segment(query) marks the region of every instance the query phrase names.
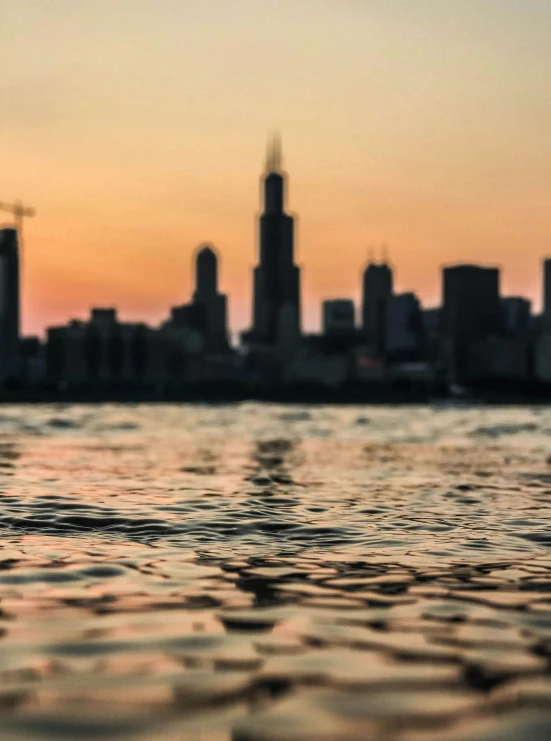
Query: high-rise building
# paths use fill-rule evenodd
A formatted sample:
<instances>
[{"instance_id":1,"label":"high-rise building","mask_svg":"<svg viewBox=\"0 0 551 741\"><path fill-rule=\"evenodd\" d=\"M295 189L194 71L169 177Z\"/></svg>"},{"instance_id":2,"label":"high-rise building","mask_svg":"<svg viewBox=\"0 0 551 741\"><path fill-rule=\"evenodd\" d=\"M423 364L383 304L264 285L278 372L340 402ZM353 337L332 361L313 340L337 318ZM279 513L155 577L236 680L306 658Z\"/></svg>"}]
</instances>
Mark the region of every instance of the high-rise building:
<instances>
[{"instance_id":1,"label":"high-rise building","mask_svg":"<svg viewBox=\"0 0 551 741\"><path fill-rule=\"evenodd\" d=\"M0 383L17 377L19 373L20 300L19 253L17 230L13 228L2 228L0 232Z\"/></svg>"},{"instance_id":2,"label":"high-rise building","mask_svg":"<svg viewBox=\"0 0 551 741\"><path fill-rule=\"evenodd\" d=\"M546 326L551 328L551 258L546 258L543 262L543 314Z\"/></svg>"},{"instance_id":3,"label":"high-rise building","mask_svg":"<svg viewBox=\"0 0 551 741\"><path fill-rule=\"evenodd\" d=\"M393 290L393 276L391 267L385 262L380 264L370 262L363 273L362 290L362 330L370 351L379 356L384 355L385 318L387 301L391 297Z\"/></svg>"},{"instance_id":4,"label":"high-rise building","mask_svg":"<svg viewBox=\"0 0 551 741\"><path fill-rule=\"evenodd\" d=\"M63 326L50 327L47 331L46 362L48 379L56 384L60 382L75 386L141 383L146 380L147 371L146 340L151 331L144 324L119 322L115 308L92 308L89 321L74 320Z\"/></svg>"},{"instance_id":5,"label":"high-rise building","mask_svg":"<svg viewBox=\"0 0 551 741\"><path fill-rule=\"evenodd\" d=\"M501 331L503 326L499 287L499 270L495 268L488 268L472 265L458 265L443 269L443 302L441 328L444 344L444 360L450 380L462 382L467 372L469 348L477 341L487 337L498 335Z\"/></svg>"},{"instance_id":6,"label":"high-rise building","mask_svg":"<svg viewBox=\"0 0 551 741\"><path fill-rule=\"evenodd\" d=\"M505 332L510 335L528 340L532 330L532 322L531 305L530 301L522 297L504 297L501 302Z\"/></svg>"},{"instance_id":7,"label":"high-rise building","mask_svg":"<svg viewBox=\"0 0 551 741\"><path fill-rule=\"evenodd\" d=\"M424 349L424 334L423 319L418 298L411 292L391 296L387 301L385 321L385 357L391 361L415 361L423 359Z\"/></svg>"},{"instance_id":8,"label":"high-rise building","mask_svg":"<svg viewBox=\"0 0 551 741\"><path fill-rule=\"evenodd\" d=\"M282 169L281 145L278 138L274 138L269 145L265 173L263 177L263 211L260 217L259 232L259 262L254 271L253 325L245 340L251 343L290 349L295 347L300 338L301 328L300 293L300 268L294 264L294 220L285 210L285 175Z\"/></svg>"},{"instance_id":9,"label":"high-rise building","mask_svg":"<svg viewBox=\"0 0 551 741\"><path fill-rule=\"evenodd\" d=\"M199 248L196 254L195 261L195 291L193 297L193 302L203 302L211 299L218 294L218 288L217 284L218 276L218 258L213 248L209 245L204 245Z\"/></svg>"},{"instance_id":10,"label":"high-rise building","mask_svg":"<svg viewBox=\"0 0 551 741\"><path fill-rule=\"evenodd\" d=\"M326 336L349 336L355 333L355 312L354 301L347 299L335 299L324 301L322 305L322 318L323 334Z\"/></svg>"},{"instance_id":11,"label":"high-rise building","mask_svg":"<svg viewBox=\"0 0 551 741\"><path fill-rule=\"evenodd\" d=\"M226 353L229 349L229 343L227 321L227 296L218 292L218 257L213 247L209 245L201 245L195 255L195 289L193 295L192 302L171 309L171 317L168 324L177 329L189 330L200 335L203 348L206 353Z\"/></svg>"},{"instance_id":12,"label":"high-rise building","mask_svg":"<svg viewBox=\"0 0 551 741\"><path fill-rule=\"evenodd\" d=\"M205 319L204 334L207 351L218 352L227 350L229 346L228 337L227 314L227 296L218 292L218 257L213 247L209 245L203 245L197 251L195 260L196 270L196 283L192 306L202 307Z\"/></svg>"},{"instance_id":13,"label":"high-rise building","mask_svg":"<svg viewBox=\"0 0 551 741\"><path fill-rule=\"evenodd\" d=\"M422 316L423 334L425 345L427 360L431 363L433 367L439 367L442 361L441 342L441 307L422 309Z\"/></svg>"}]
</instances>

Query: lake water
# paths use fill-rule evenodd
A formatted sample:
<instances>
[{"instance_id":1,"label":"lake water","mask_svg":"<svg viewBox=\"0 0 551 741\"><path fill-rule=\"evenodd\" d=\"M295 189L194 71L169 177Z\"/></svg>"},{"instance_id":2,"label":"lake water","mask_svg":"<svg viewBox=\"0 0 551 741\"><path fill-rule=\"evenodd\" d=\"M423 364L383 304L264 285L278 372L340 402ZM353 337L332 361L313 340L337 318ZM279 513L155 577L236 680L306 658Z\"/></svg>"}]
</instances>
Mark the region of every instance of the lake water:
<instances>
[{"instance_id":1,"label":"lake water","mask_svg":"<svg viewBox=\"0 0 551 741\"><path fill-rule=\"evenodd\" d=\"M239 405L13 406L0 407L0 739L146 739L150 741L545 741L551 737L551 410L543 407L302 407L252 404Z\"/></svg>"}]
</instances>

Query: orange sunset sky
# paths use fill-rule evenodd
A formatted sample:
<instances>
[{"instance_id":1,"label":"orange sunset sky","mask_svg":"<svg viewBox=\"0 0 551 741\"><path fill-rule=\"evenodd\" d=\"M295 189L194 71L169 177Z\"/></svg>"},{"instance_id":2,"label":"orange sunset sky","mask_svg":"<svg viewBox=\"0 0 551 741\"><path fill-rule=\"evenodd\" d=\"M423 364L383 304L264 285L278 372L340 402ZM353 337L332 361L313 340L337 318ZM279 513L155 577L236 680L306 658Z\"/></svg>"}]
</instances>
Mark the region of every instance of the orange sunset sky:
<instances>
[{"instance_id":1,"label":"orange sunset sky","mask_svg":"<svg viewBox=\"0 0 551 741\"><path fill-rule=\"evenodd\" d=\"M397 290L414 290L429 307L440 301L440 266L460 260L502 265L502 293L527 295L541 306L541 258L551 252L551 2L545 0L0 0L0 202L21 198L38 211L26 224L23 329L40 333L48 324L86 316L91 305L117 305L122 318L161 321L171 305L187 301L191 293L191 255L199 242L212 241L221 253L221 288L230 294L231 325L235 330L249 324L252 267L256 259L256 216L259 206L259 182L268 134L275 129L282 133L285 166L289 174L288 207L297 214L297 260L302 266L303 317L306 328L318 328L321 299L339 296L359 297L359 275L371 245L388 244Z\"/></svg>"}]
</instances>

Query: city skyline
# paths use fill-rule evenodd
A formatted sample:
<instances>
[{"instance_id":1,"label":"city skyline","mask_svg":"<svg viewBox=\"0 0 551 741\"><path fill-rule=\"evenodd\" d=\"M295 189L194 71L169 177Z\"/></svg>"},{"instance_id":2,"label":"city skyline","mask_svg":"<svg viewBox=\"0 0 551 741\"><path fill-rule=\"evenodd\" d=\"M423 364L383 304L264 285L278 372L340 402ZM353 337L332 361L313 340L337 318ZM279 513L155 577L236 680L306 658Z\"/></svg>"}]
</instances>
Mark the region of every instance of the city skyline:
<instances>
[{"instance_id":1,"label":"city skyline","mask_svg":"<svg viewBox=\"0 0 551 741\"><path fill-rule=\"evenodd\" d=\"M415 291L426 307L440 302L439 267L460 262L501 265L503 293L527 295L540 308L540 258L550 252L551 216L549 209L551 158L547 125L551 83L545 73L551 60L551 8L539 0L519 3L507 0L481 14L479 2L421 0L412 7L396 0L336 3L325 1L267 5L245 0L228 5L215 1L155 4L149 0L120 0L116 5L102 0L86 7L62 0L52 2L4 0L0 5L3 171L2 202L23 198L38 214L28 223L23 304L24 330L28 333L73 316L86 316L89 305L117 305L123 317L161 321L166 306L181 302L191 291L193 249L207 239L224 255L220 290L232 296L230 315L232 330L248 328L252 295L249 273L255 261L255 213L258 209L258 165L264 150L264 132L275 126L283 132L291 175L293 208L299 213L297 261L303 268L303 315L305 329L318 328L323 298L360 295L359 272L371 245L388 243L391 262L398 267L396 291Z\"/></svg>"},{"instance_id":2,"label":"city skyline","mask_svg":"<svg viewBox=\"0 0 551 741\"><path fill-rule=\"evenodd\" d=\"M115 306L93 306L86 321L73 318L60 325L48 327L45 344L35 337L20 337L20 246L17 228L0 230L2 253L2 381L7 389L21 383L25 393L106 392L127 395L147 393L158 395L197 391L204 384L222 384L215 393L249 394L256 388L295 392L303 385L350 394L367 392L371 383L401 387L447 390L452 396L458 390L497 383L518 389L531 382L535 394L551 382L551 257L542 261L543 314L534 316L529 299L502 294L500 268L470 263L448 265L441 270L442 301L438 309L424 309L415 293L395 291L394 271L384 250L383 263L369 260L363 271L361 305L346 297L321 302L322 333L312 333L302 325L301 267L295 262L295 218L287 209L288 176L283 168L282 147L279 134L268 140L267 156L261 177L262 195L257 227L257 263L252 272L253 296L250 327L240 335L240 347L232 346L228 321L228 297L219 287L219 254L214 244L202 243L194 253L194 289L188 301L171 306L163 322L154 326L142 320L128 323ZM10 207L21 227L22 204Z\"/></svg>"},{"instance_id":3,"label":"city skyline","mask_svg":"<svg viewBox=\"0 0 551 741\"><path fill-rule=\"evenodd\" d=\"M383 295L413 295L420 299L420 304L424 309L440 307L444 298L443 277L448 267L475 265L497 271L499 275L499 290L502 297L521 297L528 300L536 314L548 303L549 280L543 285L551 260L545 254L539 259L539 289L533 297L503 291L502 265L469 261L441 264L438 269L437 284L438 300L425 304L414 290L401 290L397 265L390 259L388 244L367 247L367 258L357 267L357 287L346 295L334 293L322 296L317 307L318 316L314 322L303 321L301 306L305 303L303 282L300 277L305 267L302 263L294 264L295 222L300 221L295 211L286 209L289 176L283 165L283 151L281 137L278 132L269 136L264 168L260 177L260 208L255 215L259 220L255 248L257 267L251 266L252 287L249 319L245 318L241 327L231 324L231 294L223 294L224 304L223 315L230 317L227 325L233 343L238 344L240 334L258 334L257 298L266 292L268 286L260 285L256 288L265 261L266 249L275 250L274 257L281 249L290 256L292 270L296 270L298 285L290 291L295 291L299 332L319 332L323 326L323 304L329 301L350 300L354 307L354 320L358 327L365 327L365 295L376 297L378 280L370 287L365 278L371 273L388 273L388 277L383 278ZM180 305L191 296L195 302L197 289L200 282L197 259L198 255L214 259L212 286L217 285L221 274L223 283L224 253L212 242L204 240L193 247L190 258L190 289L187 296L180 296L173 304ZM278 235L273 243L269 233L273 229L269 222L272 218L288 220L290 232L290 245L286 246L287 236L281 244ZM157 321L138 315L129 317L134 321L142 321L153 326L161 325L166 319L167 303L161 307ZM91 309L98 308L90 304L71 315L62 317L59 323L72 320L85 320ZM19 232L27 231L20 216L11 214L15 224L0 224L0 228L15 228ZM0 203L0 208L23 213L26 209L22 202L16 200L14 204ZM130 319L115 301L101 306L115 309L123 321ZM46 324L36 335L44 337L50 324ZM25 335L25 318L22 310L21 323L22 331ZM28 215L35 216L34 209L28 209ZM22 304L24 308L25 291L22 290Z\"/></svg>"}]
</instances>

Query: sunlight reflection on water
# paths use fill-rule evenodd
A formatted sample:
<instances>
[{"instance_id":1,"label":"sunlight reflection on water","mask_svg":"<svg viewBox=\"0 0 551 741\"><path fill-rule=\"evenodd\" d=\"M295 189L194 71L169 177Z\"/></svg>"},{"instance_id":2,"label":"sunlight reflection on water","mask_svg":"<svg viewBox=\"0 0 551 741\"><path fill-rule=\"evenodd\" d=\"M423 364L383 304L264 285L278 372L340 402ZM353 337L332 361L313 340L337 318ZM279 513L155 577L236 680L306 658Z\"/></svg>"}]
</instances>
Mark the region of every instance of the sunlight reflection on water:
<instances>
[{"instance_id":1,"label":"sunlight reflection on water","mask_svg":"<svg viewBox=\"0 0 551 741\"><path fill-rule=\"evenodd\" d=\"M551 411L542 407L302 407L246 404L231 406L5 406L0 413L0 467L2 547L0 551L0 737L12 739L79 738L231 739L235 741L327 739L464 739L547 739L551 732L551 588L551 465L548 459Z\"/></svg>"}]
</instances>

